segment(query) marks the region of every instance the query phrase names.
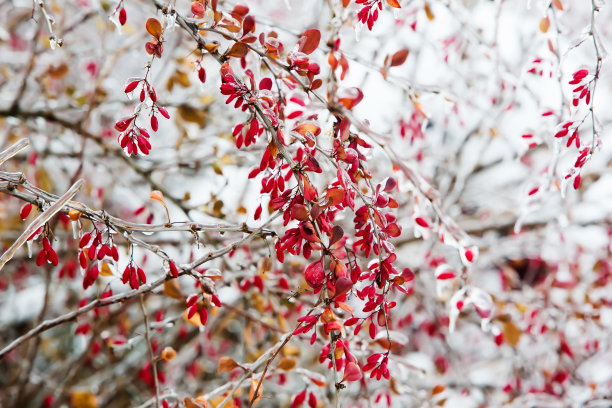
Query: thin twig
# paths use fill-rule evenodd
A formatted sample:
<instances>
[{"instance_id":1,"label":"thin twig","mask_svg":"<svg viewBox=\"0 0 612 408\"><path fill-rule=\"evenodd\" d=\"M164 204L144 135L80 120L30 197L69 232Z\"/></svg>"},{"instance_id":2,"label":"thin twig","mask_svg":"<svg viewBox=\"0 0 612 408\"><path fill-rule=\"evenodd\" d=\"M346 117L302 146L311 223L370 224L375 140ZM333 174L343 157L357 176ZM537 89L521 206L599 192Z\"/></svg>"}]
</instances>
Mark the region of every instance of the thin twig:
<instances>
[{"instance_id":1,"label":"thin twig","mask_svg":"<svg viewBox=\"0 0 612 408\"><path fill-rule=\"evenodd\" d=\"M65 204L73 198L84 183L84 179L80 179L75 182L66 193L59 197L57 201L36 218L25 230L17 240L13 244L0 258L0 270L2 270L3 266L13 257L16 252L28 239L35 232L64 207Z\"/></svg>"},{"instance_id":2,"label":"thin twig","mask_svg":"<svg viewBox=\"0 0 612 408\"><path fill-rule=\"evenodd\" d=\"M157 363L150 339L150 330L149 326L147 313L145 308L144 299L144 294L140 294L140 305L143 315L145 330L144 336L147 343L151 361L154 380L155 392L155 406L159 407L160 396L159 391L159 384L157 372Z\"/></svg>"},{"instance_id":3,"label":"thin twig","mask_svg":"<svg viewBox=\"0 0 612 408\"><path fill-rule=\"evenodd\" d=\"M97 299L82 307L69 313L65 314L54 319L46 320L21 336L15 339L0 351L0 359L14 349L32 337L37 335L51 328L75 319L79 316L96 308L110 305L128 300L141 294L149 292L168 281L175 278L169 275L165 275L152 282L143 285L136 289L109 297ZM259 232L268 224L265 224L245 237L228 246L215 251L211 251L208 255L203 256L196 267L192 264L184 265L180 267L179 276L187 275L191 275L193 269L201 264L225 255L239 246L249 242L259 234Z\"/></svg>"}]
</instances>

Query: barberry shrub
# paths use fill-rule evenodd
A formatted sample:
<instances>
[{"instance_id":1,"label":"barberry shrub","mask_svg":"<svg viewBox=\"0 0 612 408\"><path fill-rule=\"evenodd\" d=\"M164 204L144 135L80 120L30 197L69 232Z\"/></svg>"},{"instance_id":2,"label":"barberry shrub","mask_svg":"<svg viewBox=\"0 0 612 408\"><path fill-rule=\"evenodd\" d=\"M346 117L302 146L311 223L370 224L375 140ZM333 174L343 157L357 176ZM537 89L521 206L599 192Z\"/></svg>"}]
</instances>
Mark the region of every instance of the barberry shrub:
<instances>
[{"instance_id":1,"label":"barberry shrub","mask_svg":"<svg viewBox=\"0 0 612 408\"><path fill-rule=\"evenodd\" d=\"M612 388L610 361L612 250L610 149L605 142L612 85L606 62L612 12L599 0L463 1L415 0L244 1L85 0L0 3L0 328L0 406L47 407L348 407L607 406Z\"/></svg>"}]
</instances>

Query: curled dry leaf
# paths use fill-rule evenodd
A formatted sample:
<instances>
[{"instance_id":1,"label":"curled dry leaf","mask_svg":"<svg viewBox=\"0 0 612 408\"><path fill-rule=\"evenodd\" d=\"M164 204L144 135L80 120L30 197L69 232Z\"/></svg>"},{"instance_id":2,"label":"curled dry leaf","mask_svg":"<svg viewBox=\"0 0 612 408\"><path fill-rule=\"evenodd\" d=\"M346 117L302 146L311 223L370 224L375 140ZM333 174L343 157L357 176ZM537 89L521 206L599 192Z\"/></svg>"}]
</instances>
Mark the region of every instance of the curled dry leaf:
<instances>
[{"instance_id":1,"label":"curled dry leaf","mask_svg":"<svg viewBox=\"0 0 612 408\"><path fill-rule=\"evenodd\" d=\"M247 54L249 50L248 46L244 43L240 42L237 42L233 44L233 45L226 54L226 56L230 57L241 58L247 55Z\"/></svg>"},{"instance_id":2,"label":"curled dry leaf","mask_svg":"<svg viewBox=\"0 0 612 408\"><path fill-rule=\"evenodd\" d=\"M260 384L258 388L258 382L255 378L251 378L251 386L249 392L249 401L253 402L249 405L253 406L261 399L263 390L263 384ZM257 394L255 394L256 392L257 390Z\"/></svg>"},{"instance_id":3,"label":"curled dry leaf","mask_svg":"<svg viewBox=\"0 0 612 408\"><path fill-rule=\"evenodd\" d=\"M154 201L156 201L160 203L164 206L168 220L169 223L170 221L170 217L168 208L165 202L164 197L162 192L158 190L155 190L150 193L150 199Z\"/></svg>"},{"instance_id":4,"label":"curled dry leaf","mask_svg":"<svg viewBox=\"0 0 612 408\"><path fill-rule=\"evenodd\" d=\"M218 374L224 372L231 372L231 371L239 366L232 358L227 356L224 356L219 359L218 363L217 372Z\"/></svg>"}]
</instances>

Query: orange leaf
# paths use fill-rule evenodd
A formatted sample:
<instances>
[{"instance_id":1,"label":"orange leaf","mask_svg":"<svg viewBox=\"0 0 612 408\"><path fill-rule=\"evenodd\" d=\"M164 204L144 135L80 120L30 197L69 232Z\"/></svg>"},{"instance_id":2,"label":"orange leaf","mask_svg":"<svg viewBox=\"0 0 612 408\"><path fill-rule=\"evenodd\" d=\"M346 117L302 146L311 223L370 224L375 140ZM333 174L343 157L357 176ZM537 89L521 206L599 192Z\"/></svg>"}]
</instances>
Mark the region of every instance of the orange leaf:
<instances>
[{"instance_id":1,"label":"orange leaf","mask_svg":"<svg viewBox=\"0 0 612 408\"><path fill-rule=\"evenodd\" d=\"M321 133L321 129L317 125L310 123L302 123L294 128L293 130L302 136L306 136L306 135L309 131L312 135L317 136Z\"/></svg>"},{"instance_id":2,"label":"orange leaf","mask_svg":"<svg viewBox=\"0 0 612 408\"><path fill-rule=\"evenodd\" d=\"M327 207L335 206L340 204L344 201L345 195L345 191L342 189L338 188L328 189L327 193L328 203L327 201L326 207Z\"/></svg>"},{"instance_id":3,"label":"orange leaf","mask_svg":"<svg viewBox=\"0 0 612 408\"><path fill-rule=\"evenodd\" d=\"M236 42L226 54L226 56L240 58L244 57L248 52L249 50L248 46L244 43L240 42Z\"/></svg>"},{"instance_id":4,"label":"orange leaf","mask_svg":"<svg viewBox=\"0 0 612 408\"><path fill-rule=\"evenodd\" d=\"M351 314L355 313L354 312L353 308L346 304L347 303L339 302L335 302L339 305L337 306L342 309Z\"/></svg>"},{"instance_id":5,"label":"orange leaf","mask_svg":"<svg viewBox=\"0 0 612 408\"><path fill-rule=\"evenodd\" d=\"M409 49L403 49L399 51L395 52L391 58L390 66L398 66L403 64L406 60L409 53Z\"/></svg>"},{"instance_id":6,"label":"orange leaf","mask_svg":"<svg viewBox=\"0 0 612 408\"><path fill-rule=\"evenodd\" d=\"M92 393L88 391L82 391L80 392L72 392L70 398L72 407L77 408L98 408L97 400L96 396Z\"/></svg>"},{"instance_id":7,"label":"orange leaf","mask_svg":"<svg viewBox=\"0 0 612 408\"><path fill-rule=\"evenodd\" d=\"M542 33L546 33L548 30L550 25L550 21L548 17L545 17L541 19L539 24L539 28Z\"/></svg>"},{"instance_id":8,"label":"orange leaf","mask_svg":"<svg viewBox=\"0 0 612 408\"><path fill-rule=\"evenodd\" d=\"M256 404L261 398L263 389L263 384L259 386L259 389L257 390L257 394L256 396L255 392L258 386L258 381L253 378L251 380L251 385L249 393L249 401L253 401L252 402L251 406Z\"/></svg>"},{"instance_id":9,"label":"orange leaf","mask_svg":"<svg viewBox=\"0 0 612 408\"><path fill-rule=\"evenodd\" d=\"M425 3L424 8L424 10L428 19L430 21L434 19L434 15L431 9L429 4L427 3Z\"/></svg>"},{"instance_id":10,"label":"orange leaf","mask_svg":"<svg viewBox=\"0 0 612 408\"><path fill-rule=\"evenodd\" d=\"M165 295L171 298L181 301L183 301L185 298L181 291L180 287L177 281L177 279L173 279L169 280L164 283L164 288L163 290Z\"/></svg>"},{"instance_id":11,"label":"orange leaf","mask_svg":"<svg viewBox=\"0 0 612 408\"><path fill-rule=\"evenodd\" d=\"M197 327L200 327L204 325L201 322L199 313L197 312L190 318L188 318L188 309L185 309L184 314L183 312L183 317L185 321Z\"/></svg>"},{"instance_id":12,"label":"orange leaf","mask_svg":"<svg viewBox=\"0 0 612 408\"><path fill-rule=\"evenodd\" d=\"M426 118L428 117L424 110L423 110L422 106L418 101L414 100L412 100L414 106L417 111Z\"/></svg>"},{"instance_id":13,"label":"orange leaf","mask_svg":"<svg viewBox=\"0 0 612 408\"><path fill-rule=\"evenodd\" d=\"M311 54L315 50L316 50L319 44L321 37L321 32L317 29L310 29L303 32L302 36L298 42L298 50L306 54Z\"/></svg>"},{"instance_id":14,"label":"orange leaf","mask_svg":"<svg viewBox=\"0 0 612 408\"><path fill-rule=\"evenodd\" d=\"M552 3L554 7L561 11L564 10L563 5L561 1L562 0L553 0Z\"/></svg>"},{"instance_id":15,"label":"orange leaf","mask_svg":"<svg viewBox=\"0 0 612 408\"><path fill-rule=\"evenodd\" d=\"M207 408L208 406L208 404L204 405L205 404L200 404L199 402L188 397L185 397L184 400L184 404L186 408Z\"/></svg>"},{"instance_id":16,"label":"orange leaf","mask_svg":"<svg viewBox=\"0 0 612 408\"><path fill-rule=\"evenodd\" d=\"M434 386L431 392L432 392L432 395L435 395L440 393L444 391L446 387L444 386L446 385L439 384L435 386Z\"/></svg>"},{"instance_id":17,"label":"orange leaf","mask_svg":"<svg viewBox=\"0 0 612 408\"><path fill-rule=\"evenodd\" d=\"M155 190L150 193L150 199L156 201L157 201L165 205L163 194L161 191Z\"/></svg>"},{"instance_id":18,"label":"orange leaf","mask_svg":"<svg viewBox=\"0 0 612 408\"><path fill-rule=\"evenodd\" d=\"M168 208L164 200L163 194L160 190L155 190L150 193L150 199L154 201L160 202L164 207L168 218L168 222L170 222L170 218Z\"/></svg>"},{"instance_id":19,"label":"orange leaf","mask_svg":"<svg viewBox=\"0 0 612 408\"><path fill-rule=\"evenodd\" d=\"M511 345L513 347L517 345L520 339L522 332L512 321L508 321L503 323L503 337L504 341Z\"/></svg>"},{"instance_id":20,"label":"orange leaf","mask_svg":"<svg viewBox=\"0 0 612 408\"><path fill-rule=\"evenodd\" d=\"M238 367L238 365L232 358L227 356L224 356L219 359L218 363L217 374L219 374L223 372L230 372L234 369Z\"/></svg>"},{"instance_id":21,"label":"orange leaf","mask_svg":"<svg viewBox=\"0 0 612 408\"><path fill-rule=\"evenodd\" d=\"M100 273L101 276L113 276L113 274L107 262L103 261L101 264Z\"/></svg>"},{"instance_id":22,"label":"orange leaf","mask_svg":"<svg viewBox=\"0 0 612 408\"><path fill-rule=\"evenodd\" d=\"M289 371L293 369L297 364L296 360L290 357L283 357L279 362L278 367L283 370L285 371Z\"/></svg>"},{"instance_id":23,"label":"orange leaf","mask_svg":"<svg viewBox=\"0 0 612 408\"><path fill-rule=\"evenodd\" d=\"M149 18L146 23L146 30L154 37L158 38L158 40L162 33L162 26L160 22L155 18Z\"/></svg>"},{"instance_id":24,"label":"orange leaf","mask_svg":"<svg viewBox=\"0 0 612 408\"><path fill-rule=\"evenodd\" d=\"M397 0L387 0L387 2L391 7L398 8L402 8Z\"/></svg>"}]
</instances>

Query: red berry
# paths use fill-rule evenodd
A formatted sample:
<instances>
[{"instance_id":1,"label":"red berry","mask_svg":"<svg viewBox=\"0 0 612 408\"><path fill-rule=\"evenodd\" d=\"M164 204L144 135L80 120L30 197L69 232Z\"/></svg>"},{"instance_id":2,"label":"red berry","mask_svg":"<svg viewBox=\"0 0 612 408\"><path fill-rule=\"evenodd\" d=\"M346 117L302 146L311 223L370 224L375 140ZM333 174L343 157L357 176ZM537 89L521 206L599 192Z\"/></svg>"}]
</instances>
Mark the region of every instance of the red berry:
<instances>
[{"instance_id":1,"label":"red berry","mask_svg":"<svg viewBox=\"0 0 612 408\"><path fill-rule=\"evenodd\" d=\"M30 213L32 208L32 204L31 203L27 203L21 208L20 215L21 219L24 220L27 218Z\"/></svg>"},{"instance_id":2,"label":"red berry","mask_svg":"<svg viewBox=\"0 0 612 408\"><path fill-rule=\"evenodd\" d=\"M127 14L124 8L122 8L119 13L119 22L121 25L125 25L127 18Z\"/></svg>"}]
</instances>

